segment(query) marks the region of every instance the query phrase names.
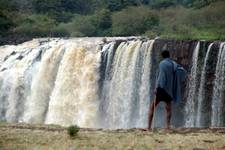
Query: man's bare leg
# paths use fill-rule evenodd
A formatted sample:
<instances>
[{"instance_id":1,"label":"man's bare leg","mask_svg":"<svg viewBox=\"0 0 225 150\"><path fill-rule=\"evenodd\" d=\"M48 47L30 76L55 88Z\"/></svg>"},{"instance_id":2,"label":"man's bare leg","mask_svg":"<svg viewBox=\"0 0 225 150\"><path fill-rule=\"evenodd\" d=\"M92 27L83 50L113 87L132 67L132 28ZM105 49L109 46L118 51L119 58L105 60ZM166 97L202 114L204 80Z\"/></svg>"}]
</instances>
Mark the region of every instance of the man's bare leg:
<instances>
[{"instance_id":1,"label":"man's bare leg","mask_svg":"<svg viewBox=\"0 0 225 150\"><path fill-rule=\"evenodd\" d=\"M150 106L149 114L148 123L148 129L150 130L151 129L152 121L155 111L157 104L158 106L159 101L156 101L156 99L154 99Z\"/></svg>"},{"instance_id":2,"label":"man's bare leg","mask_svg":"<svg viewBox=\"0 0 225 150\"><path fill-rule=\"evenodd\" d=\"M172 110L171 106L171 102L167 102L166 105L166 111L167 115L166 113L167 119L167 123L166 128L169 129L170 129L170 124L172 112L171 110Z\"/></svg>"}]
</instances>

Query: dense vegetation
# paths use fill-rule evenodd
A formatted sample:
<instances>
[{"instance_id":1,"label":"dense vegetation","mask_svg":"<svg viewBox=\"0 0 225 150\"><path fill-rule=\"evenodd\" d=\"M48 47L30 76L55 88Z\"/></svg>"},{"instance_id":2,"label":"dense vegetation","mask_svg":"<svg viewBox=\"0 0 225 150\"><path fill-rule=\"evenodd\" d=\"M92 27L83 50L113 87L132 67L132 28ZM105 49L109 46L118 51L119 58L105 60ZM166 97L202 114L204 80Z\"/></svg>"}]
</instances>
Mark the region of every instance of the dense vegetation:
<instances>
[{"instance_id":1,"label":"dense vegetation","mask_svg":"<svg viewBox=\"0 0 225 150\"><path fill-rule=\"evenodd\" d=\"M0 41L8 38L21 39L30 39L36 37L57 37L62 36L66 37L77 36L116 36L145 35L151 37L161 36L161 38L178 39L225 39L225 4L224 0L6 0L0 0Z\"/></svg>"}]
</instances>

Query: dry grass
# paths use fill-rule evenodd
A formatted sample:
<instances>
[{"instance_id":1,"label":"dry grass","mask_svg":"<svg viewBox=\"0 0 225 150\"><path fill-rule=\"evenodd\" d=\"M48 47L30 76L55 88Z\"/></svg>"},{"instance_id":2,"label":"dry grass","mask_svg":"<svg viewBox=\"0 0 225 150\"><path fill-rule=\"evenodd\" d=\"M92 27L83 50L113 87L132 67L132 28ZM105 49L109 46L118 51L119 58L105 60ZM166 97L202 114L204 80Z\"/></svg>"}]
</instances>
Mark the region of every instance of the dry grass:
<instances>
[{"instance_id":1,"label":"dry grass","mask_svg":"<svg viewBox=\"0 0 225 150\"><path fill-rule=\"evenodd\" d=\"M141 150L161 149L165 150L167 149L180 150L187 149L193 150L208 149L210 150L225 149L225 128L215 129L179 129L168 131L161 129L159 129L153 132L147 131L143 131L139 129L123 130L116 130L112 131L108 130L101 130L81 129L79 132L77 137L71 138L67 133L65 128L57 126L31 125L16 124L12 124L0 123L0 150L68 150L74 150L72 149L81 150L83 149L88 150L98 150L96 149L108 150L112 149L119 150L134 150L132 149Z\"/></svg>"}]
</instances>

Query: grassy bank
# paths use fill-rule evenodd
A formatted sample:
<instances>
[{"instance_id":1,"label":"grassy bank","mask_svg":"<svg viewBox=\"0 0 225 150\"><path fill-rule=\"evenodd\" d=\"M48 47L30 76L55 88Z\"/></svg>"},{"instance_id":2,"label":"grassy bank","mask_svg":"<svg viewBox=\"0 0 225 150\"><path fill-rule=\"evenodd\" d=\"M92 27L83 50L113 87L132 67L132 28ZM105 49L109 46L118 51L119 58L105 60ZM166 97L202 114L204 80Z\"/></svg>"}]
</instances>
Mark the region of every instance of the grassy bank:
<instances>
[{"instance_id":1,"label":"grassy bank","mask_svg":"<svg viewBox=\"0 0 225 150\"><path fill-rule=\"evenodd\" d=\"M76 137L72 138L67 134L67 129L59 126L33 125L12 124L0 123L0 149L3 150L15 150L13 149L22 150L30 149L39 150L52 149L56 150L79 149L88 149L92 150L103 149L117 149L128 150L135 149L139 150L144 149L191 149L199 150L200 149L225 149L225 134L224 136L225 129L179 129L168 131L162 129L158 129L153 132L151 131L143 131L139 129L123 130L116 130L112 131L108 130L101 130L81 129Z\"/></svg>"}]
</instances>

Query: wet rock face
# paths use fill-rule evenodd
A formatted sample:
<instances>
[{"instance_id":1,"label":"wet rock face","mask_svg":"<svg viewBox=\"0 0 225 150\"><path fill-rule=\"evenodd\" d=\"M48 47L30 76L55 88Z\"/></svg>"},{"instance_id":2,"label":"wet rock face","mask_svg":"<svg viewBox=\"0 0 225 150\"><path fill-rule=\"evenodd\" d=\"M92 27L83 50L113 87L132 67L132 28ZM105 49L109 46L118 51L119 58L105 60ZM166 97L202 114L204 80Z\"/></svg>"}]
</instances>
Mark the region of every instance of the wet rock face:
<instances>
[{"instance_id":1,"label":"wet rock face","mask_svg":"<svg viewBox=\"0 0 225 150\"><path fill-rule=\"evenodd\" d=\"M197 66L197 78L196 92L197 94L200 87L201 72L202 73L204 61L206 56L206 54L210 44L213 43L209 56L209 60L207 62L206 69L205 67L206 72L205 76L206 80L204 87L205 91L205 98L203 103L202 104L202 108L204 116L203 117L204 122L202 122L202 126L210 126L211 120L212 110L212 103L213 89L215 77L215 73L216 67L219 48L221 42L213 41L200 41L200 45ZM158 63L162 60L161 53L164 50L169 50L172 58L173 59L180 64L184 66L188 73L188 75L190 74L192 65L192 58L193 52L196 46L199 41L195 41L191 40L187 41L163 40L156 40L154 44L153 50L154 52L153 57L155 57L154 63L157 64L154 69L158 69L157 68ZM182 119L184 122L185 116L184 110L185 108L185 103L180 103L175 109L173 113L177 115L175 120L179 118L180 122L175 122L174 126L183 126L183 124ZM184 102L187 101L188 87L188 79L187 79L183 86L183 98ZM196 98L196 102L195 102L196 107L198 107L196 104L197 104L198 98Z\"/></svg>"},{"instance_id":2,"label":"wet rock face","mask_svg":"<svg viewBox=\"0 0 225 150\"><path fill-rule=\"evenodd\" d=\"M14 35L14 37L12 34L11 36L3 37L5 36L0 36L0 46L3 45L15 45L20 44L27 41L32 40L32 38L28 37L18 37Z\"/></svg>"},{"instance_id":3,"label":"wet rock face","mask_svg":"<svg viewBox=\"0 0 225 150\"><path fill-rule=\"evenodd\" d=\"M157 70L158 65L158 63L162 60L161 53L163 50L167 50L170 51L171 58L175 60L176 62L180 64L187 70L188 74L190 73L192 64L192 55L195 48L198 42L199 41L184 41L166 40L156 40L154 44L153 51L153 56L152 61L153 59L153 64L157 64L157 65L153 65L153 70ZM185 115L185 103L187 100L187 89L188 89L187 85L188 79L187 81L182 87L182 92L183 90L182 96L183 101L177 105L174 105L173 108L173 114L177 114L175 116L173 115L172 119L173 125L177 127L182 126L185 124L185 119L184 121Z\"/></svg>"},{"instance_id":4,"label":"wet rock face","mask_svg":"<svg viewBox=\"0 0 225 150\"><path fill-rule=\"evenodd\" d=\"M195 47L197 43L197 41L184 41L166 40L156 40L154 46L154 50L157 54L158 58L158 60L161 60L161 52L164 50L169 50L172 58L180 64L182 64L188 71L190 70L190 66L192 59L192 54Z\"/></svg>"},{"instance_id":5,"label":"wet rock face","mask_svg":"<svg viewBox=\"0 0 225 150\"><path fill-rule=\"evenodd\" d=\"M192 66L192 58L193 52L198 42L198 41L191 40L187 41L182 40L178 41L174 40L156 40L154 44L153 51L154 51L153 56L153 57L157 57L155 61L157 64L162 60L161 53L164 50L169 50L172 58L173 59L178 63L182 65L187 71L189 73ZM217 58L220 42L214 42L211 53L210 54L210 58L208 62L207 63L206 74L207 72L207 81L208 85L211 85L215 77L214 76L215 70L216 68ZM199 79L201 75L201 71L203 68L204 59L208 48L211 42L209 41L200 41L200 46L198 64L198 77Z\"/></svg>"},{"instance_id":6,"label":"wet rock face","mask_svg":"<svg viewBox=\"0 0 225 150\"><path fill-rule=\"evenodd\" d=\"M183 65L185 69L189 72L192 64L192 55L194 50L196 46L199 41L193 40L162 40L160 39L155 41L153 49L155 54L155 56L157 56L159 62L162 58L161 57L161 52L164 50L169 50L172 58L173 59L178 62L178 63ZM200 65L204 63L204 58L206 54L209 44L213 42L212 41L200 41L200 45L199 58L200 58L198 64L200 63ZM214 42L215 43L212 48L213 50L212 59L216 58L217 56L218 51L220 42ZM212 66L215 65L216 62L212 64ZM215 70L214 71L212 70L211 72L214 72Z\"/></svg>"},{"instance_id":7,"label":"wet rock face","mask_svg":"<svg viewBox=\"0 0 225 150\"><path fill-rule=\"evenodd\" d=\"M202 126L210 126L211 122L211 118L212 112L211 108L212 106L213 88L214 84L213 85L215 78L215 74L217 61L217 57L219 49L219 43L214 43L211 49L212 49L210 54L209 54L210 56L206 66L206 81L204 86L205 88L205 99L202 104L203 112L204 115L203 118ZM199 73L199 77L200 79L200 75ZM201 58L202 59L205 57ZM202 67L201 69L203 69Z\"/></svg>"}]
</instances>

